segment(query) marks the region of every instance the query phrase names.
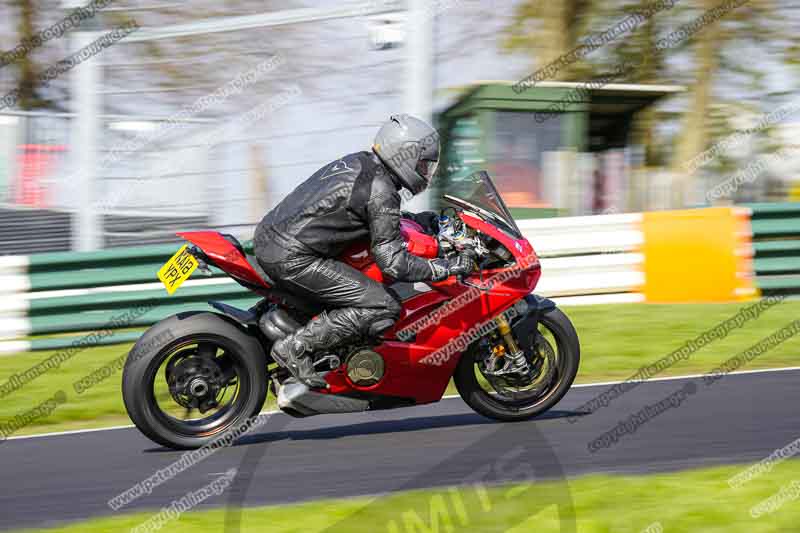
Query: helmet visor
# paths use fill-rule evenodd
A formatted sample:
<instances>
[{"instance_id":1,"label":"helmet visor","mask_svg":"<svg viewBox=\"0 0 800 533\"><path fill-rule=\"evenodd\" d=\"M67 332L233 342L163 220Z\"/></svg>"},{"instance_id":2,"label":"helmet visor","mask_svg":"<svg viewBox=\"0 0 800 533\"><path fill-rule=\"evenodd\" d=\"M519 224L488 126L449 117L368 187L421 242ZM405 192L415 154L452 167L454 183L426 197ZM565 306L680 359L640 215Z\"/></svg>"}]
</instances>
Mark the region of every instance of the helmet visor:
<instances>
[{"instance_id":1,"label":"helmet visor","mask_svg":"<svg viewBox=\"0 0 800 533\"><path fill-rule=\"evenodd\" d=\"M426 181L430 182L435 174L438 167L438 160L420 159L417 164L416 168L416 172L423 177Z\"/></svg>"}]
</instances>

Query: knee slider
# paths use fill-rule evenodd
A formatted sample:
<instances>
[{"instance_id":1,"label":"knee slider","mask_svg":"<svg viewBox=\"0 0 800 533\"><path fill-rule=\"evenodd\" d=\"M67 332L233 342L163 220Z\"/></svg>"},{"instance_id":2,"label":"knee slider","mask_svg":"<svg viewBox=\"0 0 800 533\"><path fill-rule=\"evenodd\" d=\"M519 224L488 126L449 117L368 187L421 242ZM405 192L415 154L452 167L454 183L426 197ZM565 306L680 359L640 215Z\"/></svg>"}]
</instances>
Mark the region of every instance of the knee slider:
<instances>
[{"instance_id":1,"label":"knee slider","mask_svg":"<svg viewBox=\"0 0 800 533\"><path fill-rule=\"evenodd\" d=\"M395 320L384 318L376 321L371 324L368 329L368 334L371 336L377 336L395 324Z\"/></svg>"}]
</instances>

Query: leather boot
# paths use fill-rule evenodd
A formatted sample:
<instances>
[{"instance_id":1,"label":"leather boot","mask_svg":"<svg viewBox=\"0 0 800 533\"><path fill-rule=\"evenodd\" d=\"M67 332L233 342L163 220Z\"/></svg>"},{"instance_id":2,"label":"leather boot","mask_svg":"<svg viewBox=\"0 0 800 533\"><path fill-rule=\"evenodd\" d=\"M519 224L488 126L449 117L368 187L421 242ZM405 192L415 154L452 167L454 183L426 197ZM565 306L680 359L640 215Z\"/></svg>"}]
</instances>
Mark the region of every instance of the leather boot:
<instances>
[{"instance_id":1,"label":"leather boot","mask_svg":"<svg viewBox=\"0 0 800 533\"><path fill-rule=\"evenodd\" d=\"M316 352L335 346L341 339L336 330L337 326L331 322L327 313L323 312L308 323L293 333L275 342L271 351L272 358L290 372L295 378L313 388L327 388L327 382L314 370L312 356Z\"/></svg>"}]
</instances>

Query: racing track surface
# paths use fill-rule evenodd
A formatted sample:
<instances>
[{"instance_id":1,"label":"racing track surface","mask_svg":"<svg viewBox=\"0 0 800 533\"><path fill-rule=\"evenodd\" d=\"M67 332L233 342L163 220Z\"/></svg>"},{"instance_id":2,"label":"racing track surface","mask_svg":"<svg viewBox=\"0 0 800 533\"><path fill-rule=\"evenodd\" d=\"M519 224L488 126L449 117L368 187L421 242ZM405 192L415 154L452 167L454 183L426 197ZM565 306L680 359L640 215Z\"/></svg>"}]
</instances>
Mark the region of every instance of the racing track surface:
<instances>
[{"instance_id":1,"label":"racing track surface","mask_svg":"<svg viewBox=\"0 0 800 533\"><path fill-rule=\"evenodd\" d=\"M565 417L608 386L574 387L555 410L534 421L511 424L494 423L472 412L460 399L446 399L438 404L391 411L294 419L278 413L234 446L220 450L127 506L121 511L156 509L205 485L233 466L251 471L250 486L240 484L228 491L249 505L255 505L388 492L398 490L461 483L492 456L516 446L534 466L536 478L571 476L593 472L644 473L759 460L797 438L797 406L800 402L800 370L730 375L708 388L698 379L661 380L642 384L605 407L570 424ZM179 458L181 453L157 447L132 428L13 440L0 444L2 483L0 490L0 528L38 527L112 513L106 501ZM610 447L590 454L586 444L647 404L654 404L691 382L697 383L697 392ZM224 506L227 493L201 505Z\"/></svg>"}]
</instances>

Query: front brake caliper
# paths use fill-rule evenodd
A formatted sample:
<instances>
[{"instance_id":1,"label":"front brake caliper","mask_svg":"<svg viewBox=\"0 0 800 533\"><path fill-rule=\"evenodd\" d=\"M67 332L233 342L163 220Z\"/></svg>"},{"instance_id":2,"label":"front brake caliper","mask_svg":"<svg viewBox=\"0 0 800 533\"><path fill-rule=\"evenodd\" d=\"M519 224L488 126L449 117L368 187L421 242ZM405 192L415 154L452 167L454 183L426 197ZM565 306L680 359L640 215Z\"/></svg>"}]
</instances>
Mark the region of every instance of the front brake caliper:
<instances>
[{"instance_id":1,"label":"front brake caliper","mask_svg":"<svg viewBox=\"0 0 800 533\"><path fill-rule=\"evenodd\" d=\"M498 327L498 331L503 338L508 349L508 353L505 357L509 359L510 365L506 365L508 373L512 372L521 374L525 377L530 377L531 369L526 357L514 338L512 329L507 319L502 314L494 319Z\"/></svg>"}]
</instances>

